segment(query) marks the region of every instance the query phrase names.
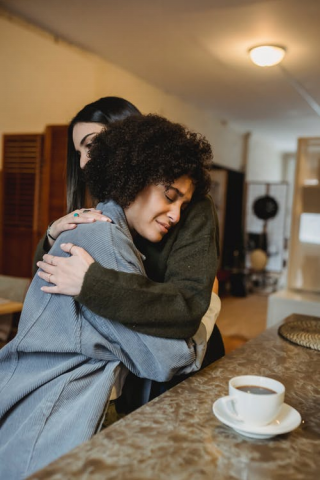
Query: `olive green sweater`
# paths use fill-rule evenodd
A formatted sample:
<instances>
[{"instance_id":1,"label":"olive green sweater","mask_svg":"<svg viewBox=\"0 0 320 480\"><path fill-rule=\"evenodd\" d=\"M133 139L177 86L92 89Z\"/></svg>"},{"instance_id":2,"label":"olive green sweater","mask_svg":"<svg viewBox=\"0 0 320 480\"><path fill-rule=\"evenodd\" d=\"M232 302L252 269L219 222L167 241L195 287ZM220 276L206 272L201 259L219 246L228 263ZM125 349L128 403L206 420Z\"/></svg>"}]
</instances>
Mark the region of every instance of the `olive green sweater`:
<instances>
[{"instance_id":1,"label":"olive green sweater","mask_svg":"<svg viewBox=\"0 0 320 480\"><path fill-rule=\"evenodd\" d=\"M164 238L161 242L154 244L140 238L135 239L136 246L146 257L145 266L148 277L106 269L96 262L91 265L86 273L80 294L75 299L97 314L119 322L134 330L159 337L177 338L191 338L198 329L202 317L207 311L210 301L213 282L216 275L219 251L218 242L219 236L216 212L210 196L190 204L182 216L180 222ZM41 259L46 250L46 242L44 237L38 245L35 257L35 262Z\"/></svg>"}]
</instances>

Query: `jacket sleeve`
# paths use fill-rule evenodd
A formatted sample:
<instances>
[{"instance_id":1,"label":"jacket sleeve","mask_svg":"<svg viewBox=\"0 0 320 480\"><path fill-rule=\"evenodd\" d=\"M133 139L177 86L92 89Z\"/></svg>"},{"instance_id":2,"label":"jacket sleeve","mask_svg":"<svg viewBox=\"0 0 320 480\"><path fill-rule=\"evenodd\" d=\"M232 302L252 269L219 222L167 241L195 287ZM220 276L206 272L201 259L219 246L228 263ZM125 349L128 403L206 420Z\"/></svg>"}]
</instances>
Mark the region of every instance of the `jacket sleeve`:
<instances>
[{"instance_id":1,"label":"jacket sleeve","mask_svg":"<svg viewBox=\"0 0 320 480\"><path fill-rule=\"evenodd\" d=\"M47 244L47 240L46 233L40 240L36 248L36 249L33 260L32 270L32 274L35 275L36 272L38 267L36 265L38 261L42 260L44 255L49 252L50 248L51 247Z\"/></svg>"},{"instance_id":2,"label":"jacket sleeve","mask_svg":"<svg viewBox=\"0 0 320 480\"><path fill-rule=\"evenodd\" d=\"M195 203L181 222L177 236L168 259L164 283L155 282L143 276L105 269L97 261L90 266L85 276L81 291L76 300L97 314L119 322L131 329L143 333L160 337L175 338L190 338L196 333L202 317L209 307L212 287L217 268L218 246L218 224L212 202L207 198L202 201Z\"/></svg>"}]
</instances>

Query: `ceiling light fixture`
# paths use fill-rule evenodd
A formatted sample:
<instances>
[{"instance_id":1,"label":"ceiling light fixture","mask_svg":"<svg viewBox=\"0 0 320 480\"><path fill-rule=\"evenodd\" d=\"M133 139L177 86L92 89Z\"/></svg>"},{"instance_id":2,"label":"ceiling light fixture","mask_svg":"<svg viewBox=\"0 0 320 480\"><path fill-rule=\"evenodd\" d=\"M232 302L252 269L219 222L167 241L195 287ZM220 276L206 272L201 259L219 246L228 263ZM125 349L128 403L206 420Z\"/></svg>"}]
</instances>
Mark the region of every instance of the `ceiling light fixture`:
<instances>
[{"instance_id":1,"label":"ceiling light fixture","mask_svg":"<svg viewBox=\"0 0 320 480\"><path fill-rule=\"evenodd\" d=\"M249 51L249 55L253 63L259 66L264 67L272 66L277 65L286 79L302 98L306 101L316 114L320 117L320 105L311 95L306 89L299 81L295 79L293 75L284 67L280 63L283 59L286 53L286 48L281 46L263 45L250 48Z\"/></svg>"},{"instance_id":2,"label":"ceiling light fixture","mask_svg":"<svg viewBox=\"0 0 320 480\"><path fill-rule=\"evenodd\" d=\"M264 67L268 67L276 65L280 63L283 59L286 53L286 49L280 46L264 45L260 45L262 46L257 46L250 49L249 52L250 57L253 63L259 66Z\"/></svg>"}]
</instances>

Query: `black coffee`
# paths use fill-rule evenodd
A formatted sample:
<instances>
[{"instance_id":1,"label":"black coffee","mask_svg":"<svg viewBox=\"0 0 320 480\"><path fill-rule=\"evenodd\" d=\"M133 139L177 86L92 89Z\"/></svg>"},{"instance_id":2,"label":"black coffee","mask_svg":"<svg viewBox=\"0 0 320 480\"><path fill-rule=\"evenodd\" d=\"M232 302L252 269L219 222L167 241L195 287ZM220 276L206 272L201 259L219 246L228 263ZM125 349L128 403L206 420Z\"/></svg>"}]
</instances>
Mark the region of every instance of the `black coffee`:
<instances>
[{"instance_id":1,"label":"black coffee","mask_svg":"<svg viewBox=\"0 0 320 480\"><path fill-rule=\"evenodd\" d=\"M270 394L274 394L277 392L273 390L268 388L258 386L250 385L243 385L245 386L236 387L238 390L253 394L262 395Z\"/></svg>"}]
</instances>

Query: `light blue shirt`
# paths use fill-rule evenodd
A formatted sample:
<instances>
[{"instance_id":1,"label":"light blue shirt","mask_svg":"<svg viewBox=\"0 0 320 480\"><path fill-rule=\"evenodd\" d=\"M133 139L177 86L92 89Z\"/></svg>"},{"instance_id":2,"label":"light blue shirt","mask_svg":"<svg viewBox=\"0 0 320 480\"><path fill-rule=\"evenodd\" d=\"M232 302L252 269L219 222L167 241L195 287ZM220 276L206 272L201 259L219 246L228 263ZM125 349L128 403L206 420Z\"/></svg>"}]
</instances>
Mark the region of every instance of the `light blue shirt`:
<instances>
[{"instance_id":1,"label":"light blue shirt","mask_svg":"<svg viewBox=\"0 0 320 480\"><path fill-rule=\"evenodd\" d=\"M39 288L47 283L35 275L26 297L16 337L0 351L0 477L7 480L24 478L91 437L95 433L113 386L119 377L129 370L138 376L162 382L171 379L173 375L197 370L201 364L193 341L176 340L157 338L132 331L120 324L100 317L79 304L70 296L45 294ZM96 207L112 219L114 223L100 222L79 225L75 230L65 232L59 236L50 253L57 256L69 256L60 249L60 243L71 242L85 248L96 261L111 269L145 275L142 258L132 241L123 210L111 200Z\"/></svg>"}]
</instances>

